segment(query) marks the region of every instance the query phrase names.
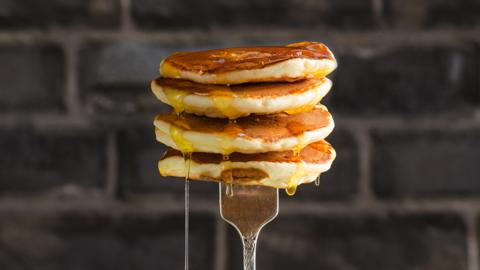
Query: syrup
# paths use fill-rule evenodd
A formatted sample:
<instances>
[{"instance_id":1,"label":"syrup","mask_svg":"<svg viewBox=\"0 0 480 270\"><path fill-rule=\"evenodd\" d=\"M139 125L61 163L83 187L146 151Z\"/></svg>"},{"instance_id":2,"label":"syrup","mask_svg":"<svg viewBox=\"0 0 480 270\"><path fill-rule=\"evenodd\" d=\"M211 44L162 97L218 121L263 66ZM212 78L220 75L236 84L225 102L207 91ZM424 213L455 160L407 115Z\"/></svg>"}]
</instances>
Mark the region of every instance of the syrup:
<instances>
[{"instance_id":1,"label":"syrup","mask_svg":"<svg viewBox=\"0 0 480 270\"><path fill-rule=\"evenodd\" d=\"M296 164L296 169L295 171L290 178L287 185L286 191L287 195L292 196L295 194L297 189L298 183L301 177L305 174L304 167L304 163L305 162L301 161Z\"/></svg>"},{"instance_id":2,"label":"syrup","mask_svg":"<svg viewBox=\"0 0 480 270\"><path fill-rule=\"evenodd\" d=\"M315 180L315 184L316 186L320 186L320 178L321 174L319 174L317 178Z\"/></svg>"},{"instance_id":3,"label":"syrup","mask_svg":"<svg viewBox=\"0 0 480 270\"><path fill-rule=\"evenodd\" d=\"M174 109L175 113L178 115L184 111L185 111L185 107L184 100L185 97L191 93L182 90L178 90L173 88L167 87L163 87L163 91L169 103Z\"/></svg>"}]
</instances>

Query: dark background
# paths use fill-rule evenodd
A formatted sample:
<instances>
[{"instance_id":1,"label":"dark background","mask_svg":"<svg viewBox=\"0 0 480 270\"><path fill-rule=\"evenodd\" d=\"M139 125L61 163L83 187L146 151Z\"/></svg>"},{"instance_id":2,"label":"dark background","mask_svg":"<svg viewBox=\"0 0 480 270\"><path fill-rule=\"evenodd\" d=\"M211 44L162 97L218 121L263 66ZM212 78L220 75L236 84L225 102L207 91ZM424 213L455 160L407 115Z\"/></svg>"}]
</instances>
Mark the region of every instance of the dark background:
<instances>
[{"instance_id":1,"label":"dark background","mask_svg":"<svg viewBox=\"0 0 480 270\"><path fill-rule=\"evenodd\" d=\"M338 125L329 139L338 151L338 157L331 170L323 176L320 189L313 185L301 186L294 198L282 195L280 216L263 230L259 241L258 269L387 270L478 270L480 190L480 0L247 0L204 1L192 0L42 0L0 0L0 270L24 270L183 269L183 180L161 179L155 167L163 148L155 142L151 122L155 114L167 109L155 100L149 89L149 80L157 76L159 61L170 52L218 47L279 44L308 40L325 42L337 56L339 67L333 75L334 86L326 101ZM194 183L192 188L191 269L242 269L240 242L235 232L218 217L217 185L209 183Z\"/></svg>"}]
</instances>

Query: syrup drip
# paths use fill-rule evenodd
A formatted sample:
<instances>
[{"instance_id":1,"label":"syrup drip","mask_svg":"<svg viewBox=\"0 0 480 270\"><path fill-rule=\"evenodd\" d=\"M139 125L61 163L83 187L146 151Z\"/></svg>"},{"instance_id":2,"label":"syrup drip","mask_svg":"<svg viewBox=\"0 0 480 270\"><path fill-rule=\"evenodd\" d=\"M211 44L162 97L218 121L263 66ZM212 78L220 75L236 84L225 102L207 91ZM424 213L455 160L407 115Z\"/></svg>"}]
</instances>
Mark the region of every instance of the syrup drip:
<instances>
[{"instance_id":1,"label":"syrup drip","mask_svg":"<svg viewBox=\"0 0 480 270\"><path fill-rule=\"evenodd\" d=\"M175 113L178 115L184 111L185 111L185 109L184 98L189 94L188 92L175 89L167 87L164 87L163 91L169 103L174 109Z\"/></svg>"},{"instance_id":2,"label":"syrup drip","mask_svg":"<svg viewBox=\"0 0 480 270\"><path fill-rule=\"evenodd\" d=\"M185 249L184 251L185 257L185 270L189 270L189 206L190 202L189 197L189 176L190 172L191 156L191 152L187 153L183 153L184 162L185 178L185 195L184 199L185 209L185 241L184 245Z\"/></svg>"},{"instance_id":3,"label":"syrup drip","mask_svg":"<svg viewBox=\"0 0 480 270\"><path fill-rule=\"evenodd\" d=\"M318 92L316 92L315 95L315 97L308 103L296 108L288 109L283 112L285 112L289 114L295 114L299 113L308 112L312 110L320 101L322 97L320 96Z\"/></svg>"},{"instance_id":4,"label":"syrup drip","mask_svg":"<svg viewBox=\"0 0 480 270\"><path fill-rule=\"evenodd\" d=\"M210 95L213 102L216 108L226 116L230 119L234 119L240 117L242 114L232 106L234 95L231 91L212 91Z\"/></svg>"},{"instance_id":5,"label":"syrup drip","mask_svg":"<svg viewBox=\"0 0 480 270\"><path fill-rule=\"evenodd\" d=\"M289 114L295 114L299 113L308 112L312 110L318 103L320 99L321 98L316 98L312 100L312 102L306 104L299 107L295 108L288 109L283 112L285 112Z\"/></svg>"},{"instance_id":6,"label":"syrup drip","mask_svg":"<svg viewBox=\"0 0 480 270\"><path fill-rule=\"evenodd\" d=\"M323 78L327 75L329 74L328 69L324 68L325 69L321 69L317 71L312 74L314 78L315 77L320 79Z\"/></svg>"},{"instance_id":7,"label":"syrup drip","mask_svg":"<svg viewBox=\"0 0 480 270\"><path fill-rule=\"evenodd\" d=\"M315 185L318 186L320 186L320 178L321 174L319 174L315 181Z\"/></svg>"},{"instance_id":8,"label":"syrup drip","mask_svg":"<svg viewBox=\"0 0 480 270\"><path fill-rule=\"evenodd\" d=\"M295 194L297 189L298 183L300 179L304 174L304 165L303 161L301 161L297 163L295 172L291 176L287 185L286 191L287 195L292 196Z\"/></svg>"},{"instance_id":9,"label":"syrup drip","mask_svg":"<svg viewBox=\"0 0 480 270\"><path fill-rule=\"evenodd\" d=\"M161 68L161 74L166 77L179 78L180 78L181 72L177 69L175 68L171 65L167 63L164 63Z\"/></svg>"},{"instance_id":10,"label":"syrup drip","mask_svg":"<svg viewBox=\"0 0 480 270\"><path fill-rule=\"evenodd\" d=\"M230 198L234 196L233 188L233 184L232 183L228 183L226 186L226 196Z\"/></svg>"},{"instance_id":11,"label":"syrup drip","mask_svg":"<svg viewBox=\"0 0 480 270\"><path fill-rule=\"evenodd\" d=\"M185 138L184 134L184 130L172 124L170 126L170 134L174 142L182 153L184 161L185 187L185 195L184 199L185 209L185 248L184 252L185 256L185 270L189 270L189 207L190 203L189 196L189 178L190 172L191 156L194 149L193 144ZM178 119L177 121L180 121L180 112L176 110Z\"/></svg>"},{"instance_id":12,"label":"syrup drip","mask_svg":"<svg viewBox=\"0 0 480 270\"><path fill-rule=\"evenodd\" d=\"M290 133L291 134L297 137L297 145L292 148L293 153L295 157L299 157L300 153L308 144L309 143L305 135L305 131L306 127L303 123L295 121L292 121L287 123L286 127Z\"/></svg>"},{"instance_id":13,"label":"syrup drip","mask_svg":"<svg viewBox=\"0 0 480 270\"><path fill-rule=\"evenodd\" d=\"M176 125L172 124L170 126L170 135L172 139L178 148L182 153L190 153L194 152L194 148L192 143L185 138L184 134L184 130L175 126Z\"/></svg>"},{"instance_id":14,"label":"syrup drip","mask_svg":"<svg viewBox=\"0 0 480 270\"><path fill-rule=\"evenodd\" d=\"M233 177L232 162L230 161L226 161L222 162L222 172L227 172L224 174L223 175L225 183L227 183L225 192L226 192L227 197L231 197L234 195L233 190L233 186L232 188L233 182ZM229 158L227 155L227 160L229 160Z\"/></svg>"}]
</instances>

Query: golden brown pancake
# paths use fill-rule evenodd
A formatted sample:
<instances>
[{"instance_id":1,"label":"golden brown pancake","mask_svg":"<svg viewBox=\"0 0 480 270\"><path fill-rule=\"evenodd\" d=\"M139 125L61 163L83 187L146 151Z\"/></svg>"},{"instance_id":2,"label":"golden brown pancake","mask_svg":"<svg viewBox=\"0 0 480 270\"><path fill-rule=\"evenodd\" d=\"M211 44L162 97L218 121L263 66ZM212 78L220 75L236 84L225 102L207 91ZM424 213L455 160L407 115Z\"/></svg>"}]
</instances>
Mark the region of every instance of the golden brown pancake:
<instances>
[{"instance_id":1,"label":"golden brown pancake","mask_svg":"<svg viewBox=\"0 0 480 270\"><path fill-rule=\"evenodd\" d=\"M291 151L260 153L250 154L232 153L227 161L221 154L203 153L192 153L190 167L189 178L194 180L217 181L221 181L235 184L248 185L262 185L280 188L285 188L290 184L295 186L300 184L312 182L317 178L319 174L329 169L336 155L335 151L328 142L322 140L306 146L297 156ZM170 176L185 177L185 170L184 157L180 151L170 148L164 155L158 164L160 172L164 176Z\"/></svg>"},{"instance_id":2,"label":"golden brown pancake","mask_svg":"<svg viewBox=\"0 0 480 270\"><path fill-rule=\"evenodd\" d=\"M330 50L323 44L315 42L301 42L284 46L247 47L243 48L231 48L192 52L183 52L175 53L163 60L160 67L160 72L164 77L189 79L200 83L223 84L235 84L249 82L284 81L293 81L310 77L323 77L335 69L336 61Z\"/></svg>"},{"instance_id":3,"label":"golden brown pancake","mask_svg":"<svg viewBox=\"0 0 480 270\"><path fill-rule=\"evenodd\" d=\"M328 79L324 78L320 79L316 78L305 79L292 82L286 82L249 83L234 85L201 84L186 80L159 77L152 82L158 87L174 89L190 93L201 96L230 95L235 98L242 97L248 97L261 98L266 97L270 98L280 96L302 93L310 89L319 85Z\"/></svg>"},{"instance_id":4,"label":"golden brown pancake","mask_svg":"<svg viewBox=\"0 0 480 270\"><path fill-rule=\"evenodd\" d=\"M226 119L202 117L189 114L183 114L178 116L174 113L158 115L153 123L156 127L157 140L167 145L183 152L192 152L196 151L213 153L228 154L235 152L250 153L280 151L292 149L299 149L308 144L325 138L332 130L334 126L333 119L324 106L317 106L312 111L294 114L281 113L240 118L234 122Z\"/></svg>"},{"instance_id":5,"label":"golden brown pancake","mask_svg":"<svg viewBox=\"0 0 480 270\"><path fill-rule=\"evenodd\" d=\"M320 79L313 78L301 80L294 82L272 83L249 83L229 86L225 85L201 84L186 80L166 78L158 78L151 83L152 90L158 99L174 108L177 113L185 112L214 117L234 119L247 116L251 114L268 114L282 112L294 113L304 111L309 111L327 94L331 87L331 81L326 78Z\"/></svg>"}]
</instances>

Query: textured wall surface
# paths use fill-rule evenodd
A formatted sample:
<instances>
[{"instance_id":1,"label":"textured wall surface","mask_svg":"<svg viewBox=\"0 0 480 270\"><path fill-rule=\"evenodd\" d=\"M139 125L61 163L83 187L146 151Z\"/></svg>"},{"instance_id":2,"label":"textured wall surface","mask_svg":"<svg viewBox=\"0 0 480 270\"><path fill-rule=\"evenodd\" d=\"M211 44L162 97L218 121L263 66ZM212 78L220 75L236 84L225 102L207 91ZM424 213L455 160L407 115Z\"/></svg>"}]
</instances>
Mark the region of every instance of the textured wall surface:
<instances>
[{"instance_id":1,"label":"textured wall surface","mask_svg":"<svg viewBox=\"0 0 480 270\"><path fill-rule=\"evenodd\" d=\"M155 100L149 89L149 80L157 76L160 59L175 51L231 46L282 44L306 40L323 41L336 53L340 67L332 76L335 85L325 102L335 118L337 127L329 139L339 153L333 168L323 176L321 187L302 186L293 198L282 194L280 216L263 230L259 240L258 269L393 270L479 270L480 212L480 0L474 0L232 0L218 1L176 0L0 0L0 270L26 270L183 269L183 181L161 178L155 168L164 148L154 141L152 122L154 115L169 109ZM241 269L241 247L237 234L218 217L217 185L209 183L193 183L192 187L191 248L191 269Z\"/></svg>"}]
</instances>

